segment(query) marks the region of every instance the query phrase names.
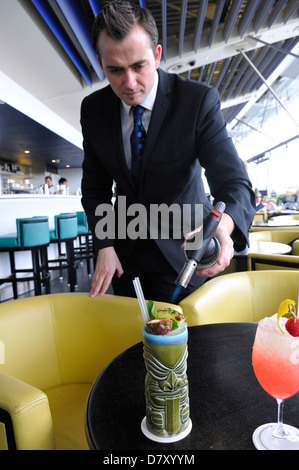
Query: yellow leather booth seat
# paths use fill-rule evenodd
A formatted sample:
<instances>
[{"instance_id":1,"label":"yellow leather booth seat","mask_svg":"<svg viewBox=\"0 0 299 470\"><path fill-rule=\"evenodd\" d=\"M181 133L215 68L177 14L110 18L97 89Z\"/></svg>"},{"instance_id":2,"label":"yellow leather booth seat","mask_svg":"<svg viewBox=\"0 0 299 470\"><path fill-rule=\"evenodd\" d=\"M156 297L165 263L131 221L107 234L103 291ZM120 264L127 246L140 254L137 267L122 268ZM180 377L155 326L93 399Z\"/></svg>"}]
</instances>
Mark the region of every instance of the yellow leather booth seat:
<instances>
[{"instance_id":1,"label":"yellow leather booth seat","mask_svg":"<svg viewBox=\"0 0 299 470\"><path fill-rule=\"evenodd\" d=\"M53 294L12 301L0 304L0 450L15 445L17 449L60 449L64 450L81 449L88 449L84 428L85 414L85 407L90 387L102 369L116 356L127 348L142 340L143 319L136 299L107 295L90 298L88 294L78 293ZM155 302L156 307L169 306L170 304Z\"/></svg>"},{"instance_id":2,"label":"yellow leather booth seat","mask_svg":"<svg viewBox=\"0 0 299 470\"><path fill-rule=\"evenodd\" d=\"M256 241L268 241L272 242L288 244L293 247L294 241L299 239L299 230L270 230L268 231L259 231L249 233L249 242Z\"/></svg>"},{"instance_id":3,"label":"yellow leather booth seat","mask_svg":"<svg viewBox=\"0 0 299 470\"><path fill-rule=\"evenodd\" d=\"M283 231L292 230L290 231L298 230L298 234L299 232L299 226L295 225L287 225L283 224L279 225L270 225L264 224L266 225L252 225L250 229L250 233L260 231L276 231L283 230Z\"/></svg>"},{"instance_id":4,"label":"yellow leather booth seat","mask_svg":"<svg viewBox=\"0 0 299 470\"><path fill-rule=\"evenodd\" d=\"M266 254L250 253L247 258L248 266L248 271L267 270L295 270L299 269L299 256L293 255L282 255Z\"/></svg>"},{"instance_id":5,"label":"yellow leather booth seat","mask_svg":"<svg viewBox=\"0 0 299 470\"><path fill-rule=\"evenodd\" d=\"M253 221L266 221L268 219L267 212L265 211L257 211L253 219Z\"/></svg>"},{"instance_id":6,"label":"yellow leather booth seat","mask_svg":"<svg viewBox=\"0 0 299 470\"><path fill-rule=\"evenodd\" d=\"M287 298L294 299L297 303L299 280L299 271L258 271L254 272L242 272L229 274L212 279L205 283L194 292L179 303L188 319L190 318L194 324L203 324L227 322L255 322L266 316L276 313L281 301Z\"/></svg>"},{"instance_id":7,"label":"yellow leather booth seat","mask_svg":"<svg viewBox=\"0 0 299 470\"><path fill-rule=\"evenodd\" d=\"M295 240L292 244L292 254L298 256L299 256L299 239Z\"/></svg>"}]
</instances>

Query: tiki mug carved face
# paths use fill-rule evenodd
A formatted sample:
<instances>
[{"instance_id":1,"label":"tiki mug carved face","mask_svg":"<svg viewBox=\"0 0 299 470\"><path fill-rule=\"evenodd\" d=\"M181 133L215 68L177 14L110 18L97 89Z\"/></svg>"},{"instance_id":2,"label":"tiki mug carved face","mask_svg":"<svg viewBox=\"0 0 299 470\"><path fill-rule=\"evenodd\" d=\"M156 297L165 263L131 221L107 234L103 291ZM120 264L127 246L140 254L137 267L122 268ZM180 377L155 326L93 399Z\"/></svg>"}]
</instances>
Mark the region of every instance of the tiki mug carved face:
<instances>
[{"instance_id":1,"label":"tiki mug carved face","mask_svg":"<svg viewBox=\"0 0 299 470\"><path fill-rule=\"evenodd\" d=\"M187 362L188 350L187 346L188 332L187 327L181 332L175 335L160 336L148 334L145 326L143 332L144 354L144 359L147 372L145 380L146 416L146 426L150 434L163 438L173 437L177 441L187 429L190 428L188 383L187 372Z\"/></svg>"}]
</instances>

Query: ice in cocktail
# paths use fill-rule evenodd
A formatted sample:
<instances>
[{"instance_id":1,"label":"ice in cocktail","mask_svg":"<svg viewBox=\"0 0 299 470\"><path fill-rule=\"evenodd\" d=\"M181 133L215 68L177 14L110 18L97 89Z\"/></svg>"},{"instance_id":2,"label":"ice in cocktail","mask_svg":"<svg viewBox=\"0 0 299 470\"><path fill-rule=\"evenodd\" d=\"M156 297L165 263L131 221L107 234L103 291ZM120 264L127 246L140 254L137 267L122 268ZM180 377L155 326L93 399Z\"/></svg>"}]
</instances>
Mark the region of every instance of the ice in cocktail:
<instances>
[{"instance_id":1,"label":"ice in cocktail","mask_svg":"<svg viewBox=\"0 0 299 470\"><path fill-rule=\"evenodd\" d=\"M190 432L191 428L187 371L187 362L188 350L187 346L188 336L187 324L180 317L178 328L171 331L172 322L170 313L165 311L167 318L155 318L143 327L144 360L147 371L145 381L146 415L142 423L142 430L146 436L156 441L168 442L182 439ZM162 311L159 316L164 316Z\"/></svg>"},{"instance_id":2,"label":"ice in cocktail","mask_svg":"<svg viewBox=\"0 0 299 470\"><path fill-rule=\"evenodd\" d=\"M299 339L292 337L288 333L282 334L277 327L277 316L263 318L259 323L253 349L252 361L255 374L259 382L266 392L275 398L282 399L286 399L296 394L299 390ZM287 318L281 319L282 324L286 324Z\"/></svg>"}]
</instances>

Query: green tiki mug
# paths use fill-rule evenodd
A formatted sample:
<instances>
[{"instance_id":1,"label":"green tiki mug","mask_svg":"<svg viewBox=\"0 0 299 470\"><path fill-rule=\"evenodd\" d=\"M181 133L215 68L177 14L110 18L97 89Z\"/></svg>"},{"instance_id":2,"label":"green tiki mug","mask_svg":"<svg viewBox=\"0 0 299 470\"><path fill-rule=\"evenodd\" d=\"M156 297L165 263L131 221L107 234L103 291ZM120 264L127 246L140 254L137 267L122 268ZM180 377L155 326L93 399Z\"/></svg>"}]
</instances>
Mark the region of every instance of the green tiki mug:
<instances>
[{"instance_id":1,"label":"green tiki mug","mask_svg":"<svg viewBox=\"0 0 299 470\"><path fill-rule=\"evenodd\" d=\"M184 438L191 430L192 425L190 419L188 383L187 372L187 362L188 350L187 346L188 334L187 324L176 334L170 334L165 336L149 334L145 325L143 329L144 359L147 372L145 380L146 416L142 422L142 430L145 435L151 439L160 442L173 442Z\"/></svg>"}]
</instances>

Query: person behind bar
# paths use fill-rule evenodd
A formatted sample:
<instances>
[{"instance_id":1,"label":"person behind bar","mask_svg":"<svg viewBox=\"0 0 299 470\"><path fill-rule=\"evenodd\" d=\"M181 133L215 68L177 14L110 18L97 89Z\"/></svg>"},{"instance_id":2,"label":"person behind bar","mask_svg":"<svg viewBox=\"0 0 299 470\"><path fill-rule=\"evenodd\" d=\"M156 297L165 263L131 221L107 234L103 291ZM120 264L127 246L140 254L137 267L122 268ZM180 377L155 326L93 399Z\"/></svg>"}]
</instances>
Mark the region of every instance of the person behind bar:
<instances>
[{"instance_id":1,"label":"person behind bar","mask_svg":"<svg viewBox=\"0 0 299 470\"><path fill-rule=\"evenodd\" d=\"M59 186L65 185L63 186L68 187L68 180L66 178L62 177L59 179L58 185L59 183Z\"/></svg>"},{"instance_id":2,"label":"person behind bar","mask_svg":"<svg viewBox=\"0 0 299 470\"><path fill-rule=\"evenodd\" d=\"M49 194L55 194L55 192L56 192L52 181L52 177L49 175L45 177L45 184L49 185L48 186L48 190Z\"/></svg>"},{"instance_id":3,"label":"person behind bar","mask_svg":"<svg viewBox=\"0 0 299 470\"><path fill-rule=\"evenodd\" d=\"M104 294L112 282L115 295L136 297L132 280L138 275L146 299L171 301L175 287L175 281L185 262L185 254L182 248L184 236L180 239L173 237L166 239L160 236L133 239L129 236L108 236L100 240L96 235L96 227L104 216L98 209L111 202L113 181L116 183L115 216L118 221L119 200L125 198L127 209L137 202L149 210L152 205L165 203L169 208L172 204L189 205L194 209L195 204L202 204L204 219L210 214L211 206L207 199L201 174L204 168L214 202L223 201L227 206L215 235L221 244L221 252L217 263L212 267L197 271L178 301L202 284L209 277L221 272L229 265L235 250L242 251L248 242L248 233L255 211L255 197L245 168L228 134L221 112L218 92L209 86L168 73L159 68L162 51L155 22L149 10L127 1L111 1L102 8L93 25L92 41L98 57L98 61L109 82L108 86L93 93L83 100L81 108L81 120L84 148L82 187L82 203L87 215L89 226L94 235L98 256L91 288L90 295ZM133 126L131 106L142 105L145 109L142 120L146 133L144 147L137 180L133 178L131 162L130 136Z\"/></svg>"}]
</instances>

